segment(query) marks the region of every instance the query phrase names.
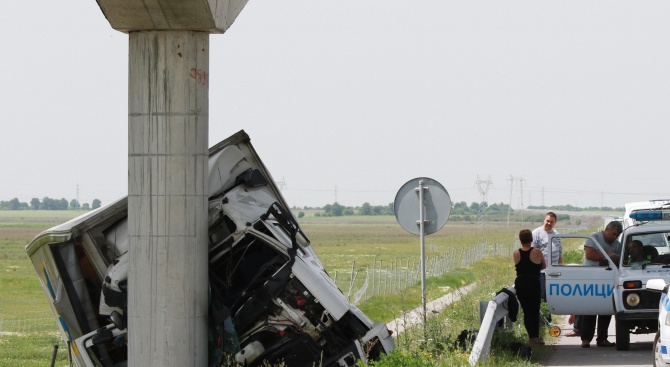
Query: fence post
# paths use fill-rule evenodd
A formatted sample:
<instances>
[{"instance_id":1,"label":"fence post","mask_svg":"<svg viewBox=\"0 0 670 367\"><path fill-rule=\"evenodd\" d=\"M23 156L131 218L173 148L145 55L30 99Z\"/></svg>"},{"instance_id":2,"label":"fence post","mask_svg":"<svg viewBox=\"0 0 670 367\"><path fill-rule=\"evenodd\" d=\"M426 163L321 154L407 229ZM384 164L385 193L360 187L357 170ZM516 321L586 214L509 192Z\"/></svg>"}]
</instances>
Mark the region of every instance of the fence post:
<instances>
[{"instance_id":1,"label":"fence post","mask_svg":"<svg viewBox=\"0 0 670 367\"><path fill-rule=\"evenodd\" d=\"M354 277L355 261L352 261L352 267L350 277L350 281L348 293L347 297L349 301L351 301L350 298L351 292L353 287Z\"/></svg>"},{"instance_id":2,"label":"fence post","mask_svg":"<svg viewBox=\"0 0 670 367\"><path fill-rule=\"evenodd\" d=\"M407 264L405 276L405 289L409 288L409 275L410 271L409 260L409 256L407 259Z\"/></svg>"},{"instance_id":3,"label":"fence post","mask_svg":"<svg viewBox=\"0 0 670 367\"><path fill-rule=\"evenodd\" d=\"M393 260L391 263L391 272L390 274L391 278L390 282L389 293L395 293L394 288L394 275L395 263Z\"/></svg>"},{"instance_id":4,"label":"fence post","mask_svg":"<svg viewBox=\"0 0 670 367\"><path fill-rule=\"evenodd\" d=\"M419 271L416 266L414 257L412 263L412 272L411 276L412 280L412 283L415 284L418 282L418 277Z\"/></svg>"},{"instance_id":5,"label":"fence post","mask_svg":"<svg viewBox=\"0 0 670 367\"><path fill-rule=\"evenodd\" d=\"M374 257L373 263L372 282L372 296L376 295L375 294L375 284L376 266L376 254ZM366 293L367 295L367 292Z\"/></svg>"},{"instance_id":6,"label":"fence post","mask_svg":"<svg viewBox=\"0 0 670 367\"><path fill-rule=\"evenodd\" d=\"M393 293L398 293L398 289L397 285L398 279L398 269L399 267L398 260L396 257L395 259L394 274L393 289Z\"/></svg>"},{"instance_id":7,"label":"fence post","mask_svg":"<svg viewBox=\"0 0 670 367\"><path fill-rule=\"evenodd\" d=\"M388 293L388 264L385 268L385 281L384 290L384 294Z\"/></svg>"},{"instance_id":8,"label":"fence post","mask_svg":"<svg viewBox=\"0 0 670 367\"><path fill-rule=\"evenodd\" d=\"M364 284L367 284L369 280L369 265L366 265L366 280ZM365 296L364 300L368 300L369 299L368 294L368 288L366 285L365 292Z\"/></svg>"},{"instance_id":9,"label":"fence post","mask_svg":"<svg viewBox=\"0 0 670 367\"><path fill-rule=\"evenodd\" d=\"M378 279L377 288L377 295L379 295L381 294L380 290L381 286L381 274L383 263L383 259L380 259L379 275Z\"/></svg>"},{"instance_id":10,"label":"fence post","mask_svg":"<svg viewBox=\"0 0 670 367\"><path fill-rule=\"evenodd\" d=\"M50 366L53 367L55 366L58 350L58 344L55 344L54 347L52 355L51 363Z\"/></svg>"}]
</instances>

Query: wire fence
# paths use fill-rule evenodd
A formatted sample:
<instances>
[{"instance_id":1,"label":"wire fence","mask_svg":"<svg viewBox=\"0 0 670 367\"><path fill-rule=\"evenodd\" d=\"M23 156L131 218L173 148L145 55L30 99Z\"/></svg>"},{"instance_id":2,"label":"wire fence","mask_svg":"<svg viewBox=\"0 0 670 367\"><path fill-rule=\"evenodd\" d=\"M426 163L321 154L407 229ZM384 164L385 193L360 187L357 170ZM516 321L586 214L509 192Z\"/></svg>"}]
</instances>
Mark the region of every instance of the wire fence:
<instances>
[{"instance_id":1,"label":"wire fence","mask_svg":"<svg viewBox=\"0 0 670 367\"><path fill-rule=\"evenodd\" d=\"M48 309L46 310L16 313L0 313L0 337L3 339L25 339L30 340L30 344L38 349L46 349L51 350L57 344L60 351L65 351L67 347L65 343L62 339L52 311Z\"/></svg>"},{"instance_id":2,"label":"wire fence","mask_svg":"<svg viewBox=\"0 0 670 367\"><path fill-rule=\"evenodd\" d=\"M332 276L338 287L353 304L357 304L372 297L387 294L398 294L408 288L414 286L421 281L421 270L420 259L416 257L394 258L390 261L374 257L373 264L357 270L355 261L352 262L351 270L347 272L335 271ZM488 256L504 256L511 257L515 244L511 242L506 244L481 242L476 245L458 249L450 249L440 254L433 254L426 257L426 278L442 276L458 268L469 266Z\"/></svg>"}]
</instances>

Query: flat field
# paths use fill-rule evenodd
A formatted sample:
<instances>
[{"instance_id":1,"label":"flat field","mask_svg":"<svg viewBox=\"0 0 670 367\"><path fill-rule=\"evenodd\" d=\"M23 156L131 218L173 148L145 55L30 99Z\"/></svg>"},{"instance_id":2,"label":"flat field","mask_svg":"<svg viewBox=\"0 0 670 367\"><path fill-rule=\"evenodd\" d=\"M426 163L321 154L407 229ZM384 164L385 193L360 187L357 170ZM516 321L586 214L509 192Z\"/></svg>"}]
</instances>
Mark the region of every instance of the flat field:
<instances>
[{"instance_id":1,"label":"flat field","mask_svg":"<svg viewBox=\"0 0 670 367\"><path fill-rule=\"evenodd\" d=\"M50 361L54 344L59 344L58 366L67 366L67 354L48 303L31 262L27 256L24 247L41 231L81 215L84 211L0 211L0 366L6 367L15 366L47 366Z\"/></svg>"},{"instance_id":2,"label":"flat field","mask_svg":"<svg viewBox=\"0 0 670 367\"><path fill-rule=\"evenodd\" d=\"M418 259L420 255L420 237L406 231L398 224L394 216L378 216L372 217L357 216L353 217L313 218L299 220L300 224L310 240L315 250L329 272L351 270L352 261L356 261L355 267L360 269L373 265L374 258L387 264L395 260ZM508 227L504 224L487 224L484 230L480 230L476 224L458 222L452 223L448 222L441 230L425 237L426 256L440 255L454 249L467 248L479 242L494 243L513 243L518 232L516 225Z\"/></svg>"},{"instance_id":3,"label":"flat field","mask_svg":"<svg viewBox=\"0 0 670 367\"><path fill-rule=\"evenodd\" d=\"M32 264L26 254L24 248L37 234L46 229L78 216L85 212L79 211L0 211L0 314L7 318L7 315L49 310L49 308Z\"/></svg>"},{"instance_id":4,"label":"flat field","mask_svg":"<svg viewBox=\"0 0 670 367\"><path fill-rule=\"evenodd\" d=\"M388 265L397 259L404 264L407 259L420 259L420 237L404 230L397 222L394 216L370 216L322 217L306 216L299 220L300 224L328 272L333 276L333 272L351 271L352 264L355 260L355 268L361 270L368 266L373 266L374 259ZM485 243L489 246L516 244L518 233L523 228L533 229L541 225L541 222L512 222L508 225L504 222L486 222L483 226L474 222L447 222L445 226L435 233L425 237L425 249L427 258L459 250L470 248L477 244ZM580 216L578 220L565 221L557 223L556 228L560 233L591 232L599 224L600 216Z\"/></svg>"}]
</instances>

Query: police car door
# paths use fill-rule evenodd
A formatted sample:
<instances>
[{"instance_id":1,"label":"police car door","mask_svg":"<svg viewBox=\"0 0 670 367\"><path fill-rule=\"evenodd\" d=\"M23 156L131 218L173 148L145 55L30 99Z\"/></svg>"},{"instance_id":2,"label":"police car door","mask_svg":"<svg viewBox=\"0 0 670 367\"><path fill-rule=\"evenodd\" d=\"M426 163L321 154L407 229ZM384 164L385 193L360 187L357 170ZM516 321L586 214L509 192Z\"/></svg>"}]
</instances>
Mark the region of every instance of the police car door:
<instances>
[{"instance_id":1,"label":"police car door","mask_svg":"<svg viewBox=\"0 0 670 367\"><path fill-rule=\"evenodd\" d=\"M552 314L558 314L567 315L571 314L584 315L613 314L613 305L612 296L615 285L615 281L618 269L611 258L607 257L608 266L589 266L582 264L559 264L555 265L547 264L546 273L546 285L547 306ZM563 248L574 248L577 243L583 244L590 236L582 235L559 235L563 243ZM605 253L596 240L591 238L602 253ZM549 242L553 246L552 236Z\"/></svg>"}]
</instances>

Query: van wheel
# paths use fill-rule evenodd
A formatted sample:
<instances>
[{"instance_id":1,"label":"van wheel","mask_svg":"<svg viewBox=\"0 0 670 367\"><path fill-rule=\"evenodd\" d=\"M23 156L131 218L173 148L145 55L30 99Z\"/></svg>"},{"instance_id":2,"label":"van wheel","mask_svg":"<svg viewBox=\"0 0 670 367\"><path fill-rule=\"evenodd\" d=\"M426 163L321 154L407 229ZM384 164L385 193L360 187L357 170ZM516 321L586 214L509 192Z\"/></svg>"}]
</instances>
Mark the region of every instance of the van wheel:
<instances>
[{"instance_id":1,"label":"van wheel","mask_svg":"<svg viewBox=\"0 0 670 367\"><path fill-rule=\"evenodd\" d=\"M616 332L616 350L629 350L630 346L630 334L627 322L620 320L615 320L616 324L615 326Z\"/></svg>"}]
</instances>

